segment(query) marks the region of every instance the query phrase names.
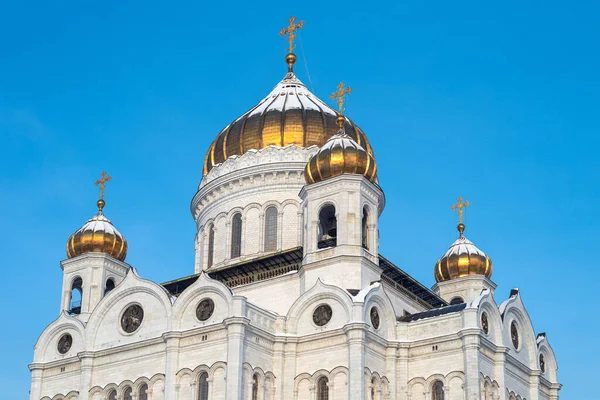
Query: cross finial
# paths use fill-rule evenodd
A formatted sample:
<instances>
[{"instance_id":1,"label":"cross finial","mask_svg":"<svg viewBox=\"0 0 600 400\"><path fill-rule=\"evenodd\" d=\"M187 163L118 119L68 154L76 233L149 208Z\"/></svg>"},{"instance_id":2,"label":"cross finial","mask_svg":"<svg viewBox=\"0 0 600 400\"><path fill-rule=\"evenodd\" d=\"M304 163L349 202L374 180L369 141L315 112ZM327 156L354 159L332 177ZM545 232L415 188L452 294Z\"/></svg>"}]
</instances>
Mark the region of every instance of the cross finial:
<instances>
[{"instance_id":1,"label":"cross finial","mask_svg":"<svg viewBox=\"0 0 600 400\"><path fill-rule=\"evenodd\" d=\"M343 106L345 101L345 97L352 91L351 87L344 88L344 83L340 82L337 87L337 91L331 94L330 98L333 100L337 99L338 106L340 115L338 116L337 121L340 129L343 129L345 119L342 115L344 110Z\"/></svg>"},{"instance_id":2,"label":"cross finial","mask_svg":"<svg viewBox=\"0 0 600 400\"><path fill-rule=\"evenodd\" d=\"M104 194L105 184L109 181L110 181L112 177L109 174L108 177L106 171L102 171L101 175L101 179L96 180L95 184L100 187L100 193L99 200L103 200Z\"/></svg>"},{"instance_id":3,"label":"cross finial","mask_svg":"<svg viewBox=\"0 0 600 400\"><path fill-rule=\"evenodd\" d=\"M457 211L459 218L459 224L463 224L463 214L464 210L462 209L467 207L470 205L470 201L463 202L463 198L458 196L457 203L458 204L452 205L451 209L453 210L457 210Z\"/></svg>"},{"instance_id":4,"label":"cross finial","mask_svg":"<svg viewBox=\"0 0 600 400\"><path fill-rule=\"evenodd\" d=\"M289 47L289 53L293 53L294 45L293 43L296 35L295 36L295 31L300 29L304 26L304 21L300 21L297 25L295 22L295 17L291 16L288 22L289 22L289 26L287 28L283 28L280 32L280 35L283 36L288 35Z\"/></svg>"}]
</instances>

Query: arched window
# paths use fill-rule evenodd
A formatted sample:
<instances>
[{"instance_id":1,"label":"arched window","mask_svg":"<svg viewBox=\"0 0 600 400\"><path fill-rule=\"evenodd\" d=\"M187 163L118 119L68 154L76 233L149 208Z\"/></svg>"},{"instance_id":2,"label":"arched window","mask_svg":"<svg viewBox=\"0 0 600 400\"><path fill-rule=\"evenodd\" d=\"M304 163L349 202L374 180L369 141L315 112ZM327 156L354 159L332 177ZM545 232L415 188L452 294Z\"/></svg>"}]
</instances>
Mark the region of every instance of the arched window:
<instances>
[{"instance_id":1,"label":"arched window","mask_svg":"<svg viewBox=\"0 0 600 400\"><path fill-rule=\"evenodd\" d=\"M375 378L372 378L371 383L371 400L375 400L376 392L376 382Z\"/></svg>"},{"instance_id":2,"label":"arched window","mask_svg":"<svg viewBox=\"0 0 600 400\"><path fill-rule=\"evenodd\" d=\"M259 383L258 375L256 374L254 374L252 380L252 400L258 400L258 381Z\"/></svg>"},{"instance_id":3,"label":"arched window","mask_svg":"<svg viewBox=\"0 0 600 400\"><path fill-rule=\"evenodd\" d=\"M437 381L433 384L432 389L432 400L444 400L444 397L443 384L441 381Z\"/></svg>"},{"instance_id":4,"label":"arched window","mask_svg":"<svg viewBox=\"0 0 600 400\"><path fill-rule=\"evenodd\" d=\"M115 288L115 283L113 279L111 278L109 278L106 282L105 288L104 295L108 294L109 292Z\"/></svg>"},{"instance_id":5,"label":"arched window","mask_svg":"<svg viewBox=\"0 0 600 400\"><path fill-rule=\"evenodd\" d=\"M199 380L198 391L198 400L208 400L208 393L209 389L208 382L208 375L205 371L200 375Z\"/></svg>"},{"instance_id":6,"label":"arched window","mask_svg":"<svg viewBox=\"0 0 600 400\"><path fill-rule=\"evenodd\" d=\"M327 205L320 210L319 217L318 248L321 249L331 247L335 247L337 244L337 222L335 212L335 207L332 205Z\"/></svg>"},{"instance_id":7,"label":"arched window","mask_svg":"<svg viewBox=\"0 0 600 400\"><path fill-rule=\"evenodd\" d=\"M317 400L328 400L329 398L328 385L328 378L323 376L318 379L317 384Z\"/></svg>"},{"instance_id":8,"label":"arched window","mask_svg":"<svg viewBox=\"0 0 600 400\"><path fill-rule=\"evenodd\" d=\"M81 310L82 292L83 280L78 276L73 282L71 288L71 295L69 311L70 314L80 314Z\"/></svg>"},{"instance_id":9,"label":"arched window","mask_svg":"<svg viewBox=\"0 0 600 400\"><path fill-rule=\"evenodd\" d=\"M132 394L133 391L131 387L126 387L123 392L123 400L131 400L133 399Z\"/></svg>"},{"instance_id":10,"label":"arched window","mask_svg":"<svg viewBox=\"0 0 600 400\"><path fill-rule=\"evenodd\" d=\"M368 210L365 206L363 209L362 226L362 246L363 248L368 250L369 249L368 244Z\"/></svg>"},{"instance_id":11,"label":"arched window","mask_svg":"<svg viewBox=\"0 0 600 400\"><path fill-rule=\"evenodd\" d=\"M231 243L231 258L238 258L241 254L242 229L242 217L240 213L236 213L232 218Z\"/></svg>"},{"instance_id":12,"label":"arched window","mask_svg":"<svg viewBox=\"0 0 600 400\"><path fill-rule=\"evenodd\" d=\"M148 400L148 396L147 392L148 388L147 384L142 384L139 389L138 392L137 400Z\"/></svg>"},{"instance_id":13,"label":"arched window","mask_svg":"<svg viewBox=\"0 0 600 400\"><path fill-rule=\"evenodd\" d=\"M117 400L117 391L113 389L113 390L110 391L107 398L109 400Z\"/></svg>"},{"instance_id":14,"label":"arched window","mask_svg":"<svg viewBox=\"0 0 600 400\"><path fill-rule=\"evenodd\" d=\"M208 238L208 248L207 267L209 268L213 265L214 247L214 227L212 224L209 229Z\"/></svg>"},{"instance_id":15,"label":"arched window","mask_svg":"<svg viewBox=\"0 0 600 400\"><path fill-rule=\"evenodd\" d=\"M455 305L464 303L464 301L461 297L457 296L459 297L455 297L450 301L450 305Z\"/></svg>"},{"instance_id":16,"label":"arched window","mask_svg":"<svg viewBox=\"0 0 600 400\"><path fill-rule=\"evenodd\" d=\"M277 208L275 206L271 206L266 209L265 214L265 223L264 250L266 252L271 252L277 250L277 234L278 228L277 224L278 214Z\"/></svg>"},{"instance_id":17,"label":"arched window","mask_svg":"<svg viewBox=\"0 0 600 400\"><path fill-rule=\"evenodd\" d=\"M491 395L491 387L489 383L489 382L486 381L484 384L483 396L484 400L493 400L493 399Z\"/></svg>"}]
</instances>

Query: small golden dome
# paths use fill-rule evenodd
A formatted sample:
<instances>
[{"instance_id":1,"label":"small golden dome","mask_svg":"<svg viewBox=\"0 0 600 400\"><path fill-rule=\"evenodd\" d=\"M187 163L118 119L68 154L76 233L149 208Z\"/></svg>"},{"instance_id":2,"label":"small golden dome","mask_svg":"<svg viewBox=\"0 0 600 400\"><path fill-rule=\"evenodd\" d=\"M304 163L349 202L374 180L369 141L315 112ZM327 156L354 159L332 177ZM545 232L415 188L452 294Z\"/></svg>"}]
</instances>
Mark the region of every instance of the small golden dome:
<instances>
[{"instance_id":1,"label":"small golden dome","mask_svg":"<svg viewBox=\"0 0 600 400\"><path fill-rule=\"evenodd\" d=\"M376 163L374 157L341 129L337 133L328 140L309 160L305 168L304 173L305 181L309 184L320 182L330 178L344 174L358 174L363 176L372 182L376 182L377 178L377 172ZM343 126L344 118L340 116L340 125Z\"/></svg>"},{"instance_id":2,"label":"small golden dome","mask_svg":"<svg viewBox=\"0 0 600 400\"><path fill-rule=\"evenodd\" d=\"M284 147L293 144L306 148L314 145L321 146L338 131L336 120L339 114L312 93L308 89L292 72L288 72L284 79L273 89L271 93L254 107L231 123L219 133L205 155L204 162L203 174L207 174L214 166L222 163L229 158L235 155L240 156L252 149L260 150L270 146ZM347 118L344 127L346 133L359 145L373 156L373 151L363 131ZM285 60L292 65L296 57L289 53Z\"/></svg>"},{"instance_id":3,"label":"small golden dome","mask_svg":"<svg viewBox=\"0 0 600 400\"><path fill-rule=\"evenodd\" d=\"M434 274L437 282L446 281L463 277L470 275L484 275L488 278L491 278L492 272L492 261L488 256L476 247L473 243L463 236L465 225L461 223L457 226L460 236L450 247L440 260L436 263Z\"/></svg>"},{"instance_id":4,"label":"small golden dome","mask_svg":"<svg viewBox=\"0 0 600 400\"><path fill-rule=\"evenodd\" d=\"M98 207L98 213L93 217L82 227L69 237L66 248L68 258L72 258L87 253L98 252L107 254L118 260L124 261L126 257L128 248L127 242L123 236L104 215L102 210L105 204L104 200L100 199L97 203Z\"/></svg>"}]
</instances>

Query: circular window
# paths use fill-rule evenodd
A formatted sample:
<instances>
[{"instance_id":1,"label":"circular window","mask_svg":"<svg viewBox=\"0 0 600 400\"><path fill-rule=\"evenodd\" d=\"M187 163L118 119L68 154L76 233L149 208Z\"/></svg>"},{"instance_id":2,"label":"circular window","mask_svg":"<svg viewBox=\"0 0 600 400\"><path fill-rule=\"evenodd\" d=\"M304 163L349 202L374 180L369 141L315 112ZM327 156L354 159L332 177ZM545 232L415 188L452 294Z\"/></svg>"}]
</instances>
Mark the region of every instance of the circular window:
<instances>
[{"instance_id":1,"label":"circular window","mask_svg":"<svg viewBox=\"0 0 600 400\"><path fill-rule=\"evenodd\" d=\"M540 354L539 357L539 362L540 368L542 373L545 373L545 368L546 370L545 362L543 354Z\"/></svg>"},{"instance_id":2,"label":"circular window","mask_svg":"<svg viewBox=\"0 0 600 400\"><path fill-rule=\"evenodd\" d=\"M126 308L122 315L121 320L121 328L127 333L132 333L136 331L142 323L144 316L144 311L140 305L135 304Z\"/></svg>"},{"instance_id":3,"label":"circular window","mask_svg":"<svg viewBox=\"0 0 600 400\"><path fill-rule=\"evenodd\" d=\"M72 345L73 340L71 335L67 333L61 336L58 342L57 348L59 353L63 354L67 353L70 349Z\"/></svg>"},{"instance_id":4,"label":"circular window","mask_svg":"<svg viewBox=\"0 0 600 400\"><path fill-rule=\"evenodd\" d=\"M489 333L489 326L488 317L486 313L484 311L481 316L481 326L484 332L487 334Z\"/></svg>"},{"instance_id":5,"label":"circular window","mask_svg":"<svg viewBox=\"0 0 600 400\"><path fill-rule=\"evenodd\" d=\"M371 323L374 329L379 329L380 323L380 318L378 310L376 307L372 307L370 313L370 317Z\"/></svg>"},{"instance_id":6,"label":"circular window","mask_svg":"<svg viewBox=\"0 0 600 400\"><path fill-rule=\"evenodd\" d=\"M212 315L215 309L215 305L212 299L207 298L200 301L197 306L196 311L196 315L197 319L201 321L205 321L209 319Z\"/></svg>"},{"instance_id":7,"label":"circular window","mask_svg":"<svg viewBox=\"0 0 600 400\"><path fill-rule=\"evenodd\" d=\"M318 326L323 326L327 324L331 320L332 314L332 310L330 306L326 304L321 304L323 305L318 306L313 313L313 322Z\"/></svg>"},{"instance_id":8,"label":"circular window","mask_svg":"<svg viewBox=\"0 0 600 400\"><path fill-rule=\"evenodd\" d=\"M512 343L514 348L517 349L519 348L519 334L516 323L513 321L511 324L511 328L510 330Z\"/></svg>"}]
</instances>

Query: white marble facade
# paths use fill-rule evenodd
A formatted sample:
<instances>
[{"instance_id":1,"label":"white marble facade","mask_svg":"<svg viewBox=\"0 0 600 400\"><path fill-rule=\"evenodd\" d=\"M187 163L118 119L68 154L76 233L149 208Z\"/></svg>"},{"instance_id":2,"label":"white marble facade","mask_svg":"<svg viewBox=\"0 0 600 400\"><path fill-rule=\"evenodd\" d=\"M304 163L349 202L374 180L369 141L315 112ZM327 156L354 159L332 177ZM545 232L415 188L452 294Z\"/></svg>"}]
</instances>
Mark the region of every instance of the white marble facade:
<instances>
[{"instance_id":1,"label":"white marble facade","mask_svg":"<svg viewBox=\"0 0 600 400\"><path fill-rule=\"evenodd\" d=\"M378 219L384 207L384 196L379 186L358 175L343 175L306 187L301 170L318 147L304 148L292 145L282 148L272 146L228 159L205 175L191 204L197 227L195 274L163 285L143 279L143 271L102 253L89 253L61 262L64 274L60 316L42 332L35 346L30 400L205 400L319 400L326 399L469 400L558 399L557 361L545 334L535 333L518 289L500 304L495 300L494 283L480 275L439 283L430 291L378 255ZM321 211L330 206L337 225L337 242L332 246L322 246ZM132 333L122 327L123 311L135 304L143 309L143 318ZM232 258L233 217L241 215L241 240L239 254ZM81 304L76 313L71 312L71 285L81 278ZM467 303L447 306L458 292ZM212 311L199 315L198 306L204 301ZM266 219L276 217L276 229L266 227ZM109 280L116 286L106 291ZM211 229L213 251L209 251ZM66 333L72 339L65 345ZM325 311L316 318L317 309Z\"/></svg>"}]
</instances>

